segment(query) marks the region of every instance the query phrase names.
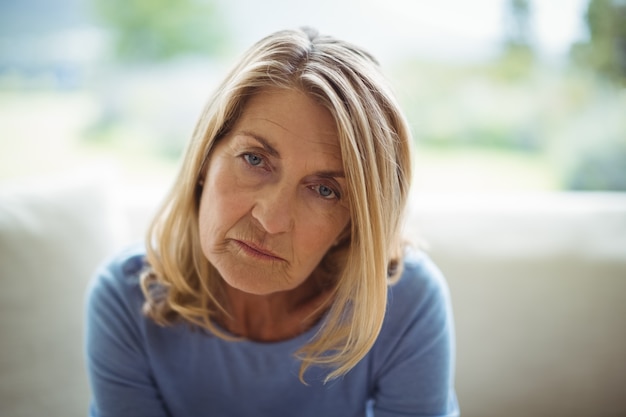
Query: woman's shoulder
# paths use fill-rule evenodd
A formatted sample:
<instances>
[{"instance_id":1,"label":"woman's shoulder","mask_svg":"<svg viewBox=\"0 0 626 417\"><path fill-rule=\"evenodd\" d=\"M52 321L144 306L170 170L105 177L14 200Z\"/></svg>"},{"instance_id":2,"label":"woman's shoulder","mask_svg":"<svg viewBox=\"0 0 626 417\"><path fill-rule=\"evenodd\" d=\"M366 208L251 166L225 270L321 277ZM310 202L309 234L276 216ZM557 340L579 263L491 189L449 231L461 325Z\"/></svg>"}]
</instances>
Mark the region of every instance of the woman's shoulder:
<instances>
[{"instance_id":1,"label":"woman's shoulder","mask_svg":"<svg viewBox=\"0 0 626 417\"><path fill-rule=\"evenodd\" d=\"M448 288L445 279L441 271L427 253L413 248L408 248L405 252L403 260L403 271L398 281L390 285L389 289L390 297L390 302L393 302L393 298L408 298L414 301L416 297L422 298L427 297L441 293L448 293Z\"/></svg>"},{"instance_id":2,"label":"woman's shoulder","mask_svg":"<svg viewBox=\"0 0 626 417\"><path fill-rule=\"evenodd\" d=\"M453 317L448 286L442 273L426 253L412 249L406 252L403 261L403 272L398 281L389 286L387 308L381 331L372 350L371 355L375 372L380 373L403 366L421 355L428 354L438 358L444 358L453 342ZM431 363L418 360L414 363ZM427 349L435 349L435 353L431 352Z\"/></svg>"},{"instance_id":3,"label":"woman's shoulder","mask_svg":"<svg viewBox=\"0 0 626 417\"><path fill-rule=\"evenodd\" d=\"M118 303L137 305L141 305L144 300L140 284L140 277L146 266L144 245L139 243L127 247L105 260L96 271L90 282L87 293L87 299L89 304Z\"/></svg>"},{"instance_id":4,"label":"woman's shoulder","mask_svg":"<svg viewBox=\"0 0 626 417\"><path fill-rule=\"evenodd\" d=\"M423 324L426 317L430 321L438 317L443 320L451 311L449 289L444 276L439 268L425 252L410 248L406 250L403 261L403 271L399 280L389 286L386 319L387 325L392 327L413 325L419 322Z\"/></svg>"}]
</instances>

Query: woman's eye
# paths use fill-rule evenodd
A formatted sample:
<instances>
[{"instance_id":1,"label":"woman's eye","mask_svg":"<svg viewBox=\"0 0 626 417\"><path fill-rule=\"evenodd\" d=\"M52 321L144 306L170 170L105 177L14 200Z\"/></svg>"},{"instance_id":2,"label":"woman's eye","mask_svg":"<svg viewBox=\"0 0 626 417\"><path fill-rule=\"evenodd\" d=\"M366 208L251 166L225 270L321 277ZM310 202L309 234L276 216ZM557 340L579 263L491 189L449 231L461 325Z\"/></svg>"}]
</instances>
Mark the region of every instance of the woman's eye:
<instances>
[{"instance_id":1,"label":"woman's eye","mask_svg":"<svg viewBox=\"0 0 626 417\"><path fill-rule=\"evenodd\" d=\"M339 196L337 192L336 192L331 188L324 185L317 185L312 187L322 198L326 199L330 199L339 198Z\"/></svg>"},{"instance_id":2,"label":"woman's eye","mask_svg":"<svg viewBox=\"0 0 626 417\"><path fill-rule=\"evenodd\" d=\"M263 158L258 155L250 153L247 153L243 155L244 160L250 165L253 166L258 166L262 164L263 162Z\"/></svg>"}]
</instances>

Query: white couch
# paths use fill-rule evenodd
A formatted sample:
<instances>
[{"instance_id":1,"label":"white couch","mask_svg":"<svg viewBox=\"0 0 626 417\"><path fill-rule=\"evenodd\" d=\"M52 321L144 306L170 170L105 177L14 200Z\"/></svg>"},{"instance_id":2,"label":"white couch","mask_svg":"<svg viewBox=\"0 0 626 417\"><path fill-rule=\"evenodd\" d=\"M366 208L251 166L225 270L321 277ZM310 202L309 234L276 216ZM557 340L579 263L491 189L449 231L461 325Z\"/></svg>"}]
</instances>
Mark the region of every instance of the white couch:
<instances>
[{"instance_id":1,"label":"white couch","mask_svg":"<svg viewBox=\"0 0 626 417\"><path fill-rule=\"evenodd\" d=\"M626 416L626 194L516 196L510 195L416 195L413 200L406 233L427 243L429 252L447 276L453 299L457 329L457 389L463 417L591 416ZM115 181L82 177L65 181L42 180L34 184L0 188L0 415L4 417L63 417L87 415L89 393L82 356L83 296L87 281L98 263L125 243L140 238L160 193L121 193Z\"/></svg>"}]
</instances>

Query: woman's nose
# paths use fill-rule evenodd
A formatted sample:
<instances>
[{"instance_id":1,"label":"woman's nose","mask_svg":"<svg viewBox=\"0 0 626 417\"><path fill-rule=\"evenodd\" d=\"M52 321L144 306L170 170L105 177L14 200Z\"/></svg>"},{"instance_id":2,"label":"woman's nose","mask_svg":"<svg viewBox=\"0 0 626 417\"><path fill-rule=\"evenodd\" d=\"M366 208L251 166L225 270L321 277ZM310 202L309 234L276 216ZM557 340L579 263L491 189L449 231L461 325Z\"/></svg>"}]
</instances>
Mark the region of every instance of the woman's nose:
<instances>
[{"instance_id":1,"label":"woman's nose","mask_svg":"<svg viewBox=\"0 0 626 417\"><path fill-rule=\"evenodd\" d=\"M293 226L295 216L295 192L287 186L275 184L275 185L261 188L258 193L252 212L252 216L262 227L267 232L271 234L277 234L287 232L291 230Z\"/></svg>"}]
</instances>

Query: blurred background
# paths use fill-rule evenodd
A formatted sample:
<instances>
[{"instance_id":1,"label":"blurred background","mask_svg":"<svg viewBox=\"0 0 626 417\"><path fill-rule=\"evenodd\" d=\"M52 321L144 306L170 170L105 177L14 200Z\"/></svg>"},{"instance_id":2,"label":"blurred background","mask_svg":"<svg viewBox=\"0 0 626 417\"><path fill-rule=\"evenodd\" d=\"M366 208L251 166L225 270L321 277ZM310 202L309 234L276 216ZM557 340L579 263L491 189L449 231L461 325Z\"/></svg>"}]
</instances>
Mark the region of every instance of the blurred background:
<instances>
[{"instance_id":1,"label":"blurred background","mask_svg":"<svg viewBox=\"0 0 626 417\"><path fill-rule=\"evenodd\" d=\"M417 189L433 191L493 191L626 190L626 0L476 0L472 1L366 0L299 2L276 0L253 2L234 0L0 0L0 183L81 168L116 172L130 188L161 188L169 184L205 100L238 56L255 41L275 30L306 25L362 45L379 58L402 103L412 127L417 147Z\"/></svg>"},{"instance_id":2,"label":"blurred background","mask_svg":"<svg viewBox=\"0 0 626 417\"><path fill-rule=\"evenodd\" d=\"M457 340L456 385L463 416L472 417L610 417L626 415L626 332L626 102L626 0L323 0L313 1L173 0L0 0L0 347L0 415L4 417L61 417L85 415L90 397L82 349L84 292L97 264L129 242L141 239L158 201L173 180L183 150L206 99L240 54L260 38L276 30L307 25L364 46L378 57L405 110L416 141L416 199L412 199L406 231L409 239L426 242L429 254L446 275L453 300Z\"/></svg>"}]
</instances>

